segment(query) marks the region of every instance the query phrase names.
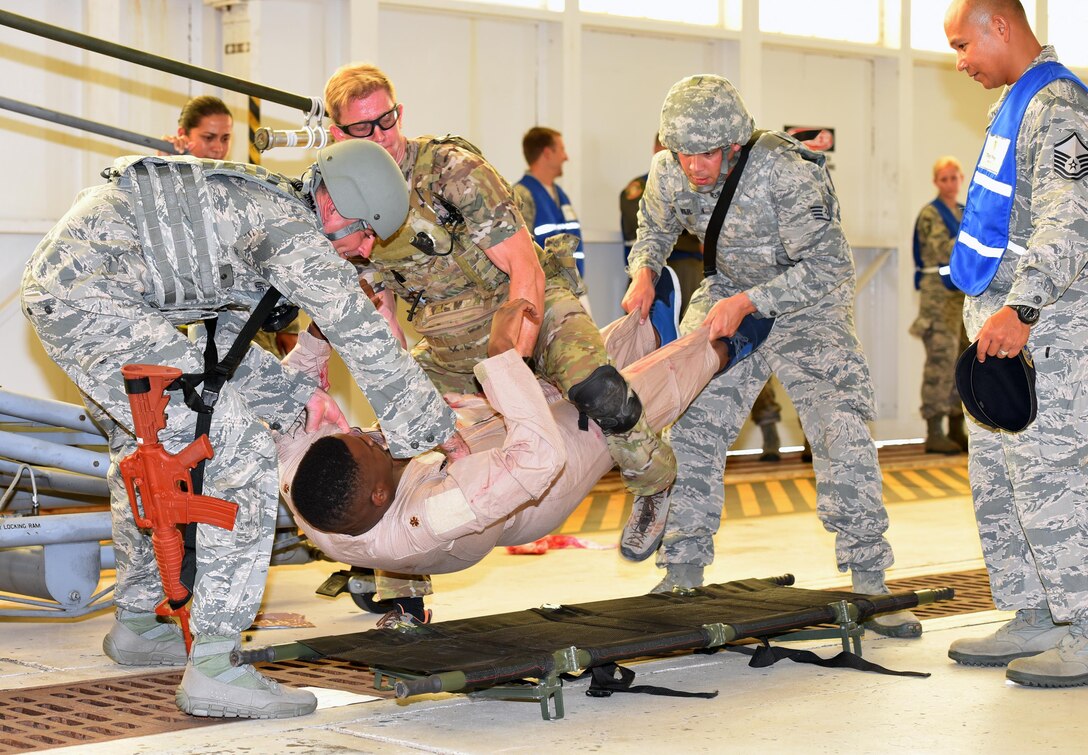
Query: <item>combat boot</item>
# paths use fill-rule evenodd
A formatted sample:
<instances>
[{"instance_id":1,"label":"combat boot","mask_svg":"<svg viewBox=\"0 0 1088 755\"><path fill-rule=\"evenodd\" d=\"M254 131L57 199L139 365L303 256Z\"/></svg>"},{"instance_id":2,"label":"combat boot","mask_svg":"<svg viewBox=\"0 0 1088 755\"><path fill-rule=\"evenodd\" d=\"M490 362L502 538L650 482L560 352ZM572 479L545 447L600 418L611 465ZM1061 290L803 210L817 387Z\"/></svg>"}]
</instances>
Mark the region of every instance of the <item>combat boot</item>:
<instances>
[{"instance_id":1,"label":"combat boot","mask_svg":"<svg viewBox=\"0 0 1088 755\"><path fill-rule=\"evenodd\" d=\"M102 642L103 652L116 663L129 666L184 666L187 659L186 649L180 628L172 621L161 619L153 613L144 613L117 608L115 622Z\"/></svg>"},{"instance_id":2,"label":"combat boot","mask_svg":"<svg viewBox=\"0 0 1088 755\"><path fill-rule=\"evenodd\" d=\"M777 423L770 423L760 425L763 439L762 448L762 453L759 458L759 461L766 462L778 462L781 460L780 447L780 440L777 428Z\"/></svg>"},{"instance_id":3,"label":"combat boot","mask_svg":"<svg viewBox=\"0 0 1088 755\"><path fill-rule=\"evenodd\" d=\"M237 637L201 636L194 641L190 661L185 670L180 687L176 690L176 704L183 712L196 716L235 718L288 718L308 714L316 710L317 700L311 692L282 687L279 683L263 676L250 665L232 666L230 659L231 652L239 648Z\"/></svg>"},{"instance_id":4,"label":"combat boot","mask_svg":"<svg viewBox=\"0 0 1088 755\"><path fill-rule=\"evenodd\" d=\"M1004 666L1015 660L1037 655L1055 648L1069 632L1068 625L1055 625L1048 609L1021 609L1016 612L1016 617L985 637L958 639L951 644L948 653L950 658L960 664L975 666Z\"/></svg>"},{"instance_id":5,"label":"combat boot","mask_svg":"<svg viewBox=\"0 0 1088 755\"><path fill-rule=\"evenodd\" d=\"M943 423L943 416L927 418L927 434L925 442L925 453L937 453L950 455L962 453L963 449L946 435L942 427Z\"/></svg>"},{"instance_id":6,"label":"combat boot","mask_svg":"<svg viewBox=\"0 0 1088 755\"><path fill-rule=\"evenodd\" d=\"M966 428L965 417L963 413L954 413L949 415L949 423L948 438L961 448L962 452L968 452L968 436Z\"/></svg>"},{"instance_id":7,"label":"combat boot","mask_svg":"<svg viewBox=\"0 0 1088 755\"><path fill-rule=\"evenodd\" d=\"M656 551L662 540L669 506L667 489L649 496L638 496L634 499L630 515L621 535L620 552L623 557L632 561L643 561Z\"/></svg>"},{"instance_id":8,"label":"combat boot","mask_svg":"<svg viewBox=\"0 0 1088 755\"><path fill-rule=\"evenodd\" d=\"M878 614L863 623L866 628L885 636L900 638L918 638L922 633L921 623L912 612L904 610L888 613ZM864 571L852 570L853 592L870 595L888 594L883 571Z\"/></svg>"},{"instance_id":9,"label":"combat boot","mask_svg":"<svg viewBox=\"0 0 1088 755\"><path fill-rule=\"evenodd\" d=\"M669 593L675 590L685 590L701 586L703 582L703 573L704 567L691 564L669 564L667 567L666 576L649 592L654 593Z\"/></svg>"},{"instance_id":10,"label":"combat boot","mask_svg":"<svg viewBox=\"0 0 1088 755\"><path fill-rule=\"evenodd\" d=\"M1056 647L1044 651L1038 654L1013 660L1007 665L1006 678L1017 683L1037 687L1067 687L1088 685L1088 625L1068 625L1066 635L1061 638Z\"/></svg>"}]
</instances>

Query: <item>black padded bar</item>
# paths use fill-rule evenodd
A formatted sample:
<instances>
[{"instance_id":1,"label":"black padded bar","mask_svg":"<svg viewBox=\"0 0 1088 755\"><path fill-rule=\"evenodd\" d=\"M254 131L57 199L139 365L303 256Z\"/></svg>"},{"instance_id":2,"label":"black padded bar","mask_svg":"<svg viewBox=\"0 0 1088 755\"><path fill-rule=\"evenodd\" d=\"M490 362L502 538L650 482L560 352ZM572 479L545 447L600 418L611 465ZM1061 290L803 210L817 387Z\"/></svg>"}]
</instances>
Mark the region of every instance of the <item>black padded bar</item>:
<instances>
[{"instance_id":1,"label":"black padded bar","mask_svg":"<svg viewBox=\"0 0 1088 755\"><path fill-rule=\"evenodd\" d=\"M9 12L0 10L0 24L32 34L143 66L280 104L309 113L314 104L311 98L283 91L180 61L152 54Z\"/></svg>"}]
</instances>

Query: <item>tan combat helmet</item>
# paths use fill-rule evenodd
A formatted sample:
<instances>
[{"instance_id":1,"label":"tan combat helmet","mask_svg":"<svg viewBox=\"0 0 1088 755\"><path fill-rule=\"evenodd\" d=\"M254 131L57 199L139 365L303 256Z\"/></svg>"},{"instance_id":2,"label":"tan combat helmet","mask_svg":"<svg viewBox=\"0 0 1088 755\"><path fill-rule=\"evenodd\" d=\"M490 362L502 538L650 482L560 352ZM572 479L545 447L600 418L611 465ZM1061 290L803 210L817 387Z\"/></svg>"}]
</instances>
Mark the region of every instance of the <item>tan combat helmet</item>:
<instances>
[{"instance_id":1,"label":"tan combat helmet","mask_svg":"<svg viewBox=\"0 0 1088 755\"><path fill-rule=\"evenodd\" d=\"M398 166L386 150L376 143L360 139L353 139L333 144L319 151L317 161L303 176L304 191L312 197L320 185L325 185L336 209L344 218L360 220L383 240L389 238L403 225L408 213L408 186Z\"/></svg>"}]
</instances>

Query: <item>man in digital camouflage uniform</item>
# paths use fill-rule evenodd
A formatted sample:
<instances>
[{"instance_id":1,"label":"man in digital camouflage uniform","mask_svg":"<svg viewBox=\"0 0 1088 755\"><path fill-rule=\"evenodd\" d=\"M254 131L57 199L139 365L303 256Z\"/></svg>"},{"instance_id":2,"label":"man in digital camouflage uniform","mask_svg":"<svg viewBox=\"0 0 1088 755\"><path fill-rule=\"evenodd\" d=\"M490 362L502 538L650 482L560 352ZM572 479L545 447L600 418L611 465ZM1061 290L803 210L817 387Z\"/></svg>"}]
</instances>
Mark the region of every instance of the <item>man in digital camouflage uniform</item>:
<instances>
[{"instance_id":1,"label":"man in digital camouflage uniform","mask_svg":"<svg viewBox=\"0 0 1088 755\"><path fill-rule=\"evenodd\" d=\"M277 718L312 713L317 701L309 691L285 689L248 666L232 668L229 657L258 610L267 573L277 510L276 454L269 431L290 424L305 408L312 426L327 418L347 426L338 409L310 377L284 368L267 352L251 347L233 378L222 387L211 418L210 441L216 455L206 465L204 494L238 504L234 530L199 525L191 618L194 643L189 658L176 624L155 617L164 592L149 536L136 527L117 463L137 449L131 410L119 368L128 363L166 364L188 373L203 372L205 328L193 343L178 331L177 325L218 317L214 336L220 354L225 354L270 283L320 324L370 401L397 457L409 457L455 436L453 414L415 362L401 348L358 285L350 265L337 258L307 201L286 178L251 166L185 157L120 158L106 173L106 184L86 190L37 248L25 268L21 301L49 356L74 380L91 412L108 431L111 465L108 475L117 559L116 620L102 646L109 657L124 665L187 665L176 699L182 711L203 716ZM360 144L331 146L358 181L335 188L344 212L386 234L395 230L406 211L406 195L399 173L383 151ZM169 403L160 440L171 454L193 441L196 416L177 396ZM369 197L364 183L370 176L378 183ZM372 214L385 214L391 227L377 221Z\"/></svg>"},{"instance_id":2,"label":"man in digital camouflage uniform","mask_svg":"<svg viewBox=\"0 0 1088 755\"><path fill-rule=\"evenodd\" d=\"M325 97L335 140L368 139L382 145L398 163L409 185L410 211L405 225L396 236L380 244L350 236L335 243L340 254L368 256L382 274L387 317L394 321L393 294L410 304L409 318L423 338L412 352L441 391L467 393L478 391L472 367L488 355L513 347L533 361L535 373L552 381L608 435L608 445L628 488L637 494L652 494L669 486L675 474L674 455L646 423L640 401L609 361L597 328L578 302L574 271L567 274L561 259L570 261L569 249L562 254L547 253L534 243L517 208L511 187L472 146L458 137L407 139L400 130L403 105L396 102L392 84L381 70L369 64L351 64L338 69L326 84ZM527 324L516 337L493 328L494 313L503 302L520 298L532 302L541 322Z\"/></svg>"},{"instance_id":3,"label":"man in digital camouflage uniform","mask_svg":"<svg viewBox=\"0 0 1088 755\"><path fill-rule=\"evenodd\" d=\"M1088 517L1086 464L1088 399L1088 96L1084 84L1058 63L1054 48L1040 46L1019 2L954 2L945 16L945 33L957 57L957 67L988 89L1005 87L993 108L985 145L968 192L964 218L951 263L954 282L968 294L963 312L967 333L978 341L979 360L1013 358L1027 347L1036 366L1037 419L1021 433L1005 432L970 423L969 470L981 542L996 606L1017 612L1015 618L985 638L955 640L948 654L959 663L1007 667L1006 678L1029 686L1060 687L1088 684Z\"/></svg>"},{"instance_id":4,"label":"man in digital camouflage uniform","mask_svg":"<svg viewBox=\"0 0 1088 755\"><path fill-rule=\"evenodd\" d=\"M713 560L713 537L718 528L724 500L722 479L727 451L737 435L754 400L772 373L777 376L795 405L812 447L817 487L817 511L825 527L836 535L835 552L840 571L851 569L855 591L871 594L886 592L884 573L894 560L884 533L888 526L876 449L865 422L875 415L869 371L854 331L854 271L851 253L839 222L839 206L822 158L785 134L764 131L754 144L716 245L716 274L706 278L692 299L681 329L686 333L706 323L713 337L732 335L745 315L776 319L769 336L756 354L712 381L669 433L677 456L678 478L670 494L636 501L636 508L653 508L656 526L646 528L634 555L645 559L660 545L657 564L668 569L657 591L702 585L704 567ZM630 255L631 284L623 300L624 310L646 312L652 301L654 277L683 228L710 244L706 228L727 175L753 133L753 121L732 84L720 76L698 74L673 85L663 103L659 133L666 150L655 155L640 209L638 236ZM922 626L908 611L876 618L869 626L888 635L917 636Z\"/></svg>"}]
</instances>

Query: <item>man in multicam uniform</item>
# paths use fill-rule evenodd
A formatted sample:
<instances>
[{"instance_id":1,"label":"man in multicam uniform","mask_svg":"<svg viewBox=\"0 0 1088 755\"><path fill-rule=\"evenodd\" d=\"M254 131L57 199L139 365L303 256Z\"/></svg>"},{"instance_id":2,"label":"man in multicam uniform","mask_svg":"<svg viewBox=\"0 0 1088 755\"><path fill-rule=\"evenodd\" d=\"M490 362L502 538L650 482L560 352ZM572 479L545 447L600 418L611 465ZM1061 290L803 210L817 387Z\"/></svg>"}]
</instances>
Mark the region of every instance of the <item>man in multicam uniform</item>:
<instances>
[{"instance_id":1,"label":"man in multicam uniform","mask_svg":"<svg viewBox=\"0 0 1088 755\"><path fill-rule=\"evenodd\" d=\"M1011 358L1028 346L1036 368L1037 419L1020 434L994 430L970 423L969 471L981 541L996 606L1017 612L1014 619L987 637L954 641L948 655L962 664L1007 666L1007 679L1034 686L1059 687L1088 684L1088 509L1085 502L1088 399L1088 142L1088 95L1083 84L1058 64L1054 48L1040 46L1018 2L954 2L945 16L945 31L961 69L988 89L1006 86L992 111L986 144L968 194L964 220L952 260L953 279L968 295L963 312L968 335L976 337L980 359ZM960 263L972 260L972 247L997 245L987 276L973 281L960 274ZM975 229L974 214L1007 224L1007 237L987 240ZM1012 194L992 191L1002 189L993 176L1015 180ZM1020 114L1010 122L1016 130L1002 137L1005 113ZM1012 207L995 214L991 192Z\"/></svg>"},{"instance_id":2,"label":"man in multicam uniform","mask_svg":"<svg viewBox=\"0 0 1088 755\"><path fill-rule=\"evenodd\" d=\"M884 572L894 559L884 533L888 525L875 447L865 422L875 414L869 372L853 327L854 273L851 253L840 226L838 203L820 156L784 134L764 131L753 147L717 242L716 274L706 278L691 301L681 329L687 333L705 323L714 337L732 335L745 315L776 319L774 326L758 353L713 380L669 432L679 464L677 482L668 495L635 502L636 506L651 507L664 523L649 529L638 555L644 559L660 545L657 564L668 569L657 591L702 585L704 567L713 560L713 537L719 525L724 496L722 478L727 454L754 400L773 372L792 398L812 446L818 498L817 511L825 527L836 534L836 558L840 571L851 569L855 591L872 594L886 592ZM753 133L753 121L732 84L718 75L697 75L676 82L664 100L660 123L660 140L669 149L655 155L640 209L638 236L629 259L632 282L623 300L624 310L647 312L653 297L653 280L683 228L710 244L705 231L728 172ZM917 636L922 625L907 611L876 618L869 626L885 634Z\"/></svg>"},{"instance_id":3,"label":"man in multicam uniform","mask_svg":"<svg viewBox=\"0 0 1088 755\"><path fill-rule=\"evenodd\" d=\"M216 454L206 465L204 493L238 504L233 531L200 524L191 618L194 642L190 657L175 624L158 621L154 612L164 593L150 539L136 527L117 463L138 447L120 367L129 363L168 365L192 374L204 370L204 331L191 343L175 326L217 316L215 342L223 355L270 284L312 316L342 356L382 422L394 455L410 457L454 435L454 416L419 367L399 345L360 288L350 266L336 256L308 203L286 178L251 166L185 157L129 157L116 161L105 185L88 189L38 246L26 267L22 283L22 306L49 355L74 380L92 414L108 429L111 466L108 474L117 560L117 620L102 644L108 656L125 665L187 665L176 699L180 708L193 715L272 718L312 713L317 701L308 691L285 689L248 666L233 668L228 658L258 610L266 578L277 510L276 454L269 430L287 426L305 409L311 426L327 418L347 426L335 405L310 377L284 368L269 353L251 347L233 378L224 384L214 408L209 438ZM406 196L399 173L383 151L369 148L344 157L360 176L385 169L381 191L400 192L400 217L405 216ZM173 454L193 440L196 414L177 398L169 403L160 442ZM398 202L384 203L393 217Z\"/></svg>"},{"instance_id":4,"label":"man in multicam uniform","mask_svg":"<svg viewBox=\"0 0 1088 755\"><path fill-rule=\"evenodd\" d=\"M676 472L671 451L648 426L638 398L608 360L598 329L577 301L576 276L566 274L560 257L569 261L569 249L561 255L546 252L534 243L517 208L511 187L468 142L455 137L406 139L400 129L403 105L396 102L392 84L381 70L369 64L351 64L337 70L326 84L325 97L335 140L369 139L383 146L400 166L409 185L410 212L399 234L381 244L349 238L336 242L340 254L368 256L382 274L389 320L395 319L394 293L410 304L409 318L423 337L412 353L442 392L472 393L478 390L472 368L489 354L514 346L522 356L533 360L535 373L552 381L590 418L598 422L607 435L609 448L629 489L638 494L652 494L669 486ZM520 298L531 302L540 321L526 322L517 335L495 330L493 314L504 302Z\"/></svg>"},{"instance_id":5,"label":"man in multicam uniform","mask_svg":"<svg viewBox=\"0 0 1088 755\"><path fill-rule=\"evenodd\" d=\"M933 181L939 195L921 209L916 221L914 232L915 288L919 290L919 315L909 328L911 334L922 339L926 353L921 391L921 414L928 424L924 450L929 453L958 454L967 450L967 437L963 409L954 379L956 359L968 345L962 322L963 292L950 285L949 260L964 209L958 199L963 177L960 163L952 156L938 158L933 167ZM946 416L948 420L948 432L943 428Z\"/></svg>"}]
</instances>

